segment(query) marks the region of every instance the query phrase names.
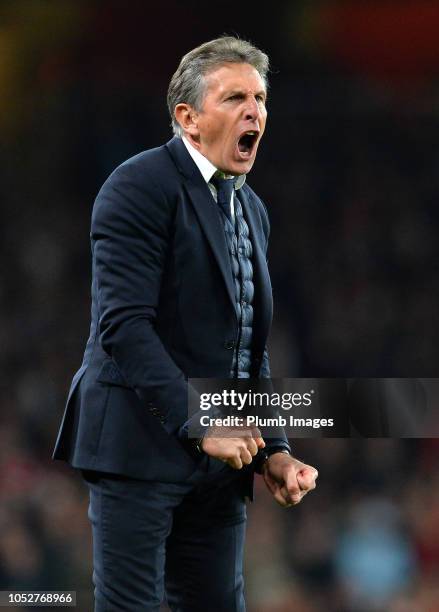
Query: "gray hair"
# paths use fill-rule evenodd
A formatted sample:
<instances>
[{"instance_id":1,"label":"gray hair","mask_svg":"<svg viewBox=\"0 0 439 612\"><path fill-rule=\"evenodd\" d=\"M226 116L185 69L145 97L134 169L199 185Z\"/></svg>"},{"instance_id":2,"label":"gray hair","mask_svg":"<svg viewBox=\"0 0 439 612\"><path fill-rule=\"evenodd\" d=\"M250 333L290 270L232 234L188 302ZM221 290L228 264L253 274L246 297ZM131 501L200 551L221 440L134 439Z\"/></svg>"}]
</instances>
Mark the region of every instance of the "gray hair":
<instances>
[{"instance_id":1,"label":"gray hair","mask_svg":"<svg viewBox=\"0 0 439 612\"><path fill-rule=\"evenodd\" d=\"M172 77L168 88L167 103L172 122L173 133L178 136L182 136L182 130L175 117L174 111L177 104L182 103L190 104L197 112L201 109L206 87L205 77L209 72L226 63L247 63L253 66L259 73L267 88L267 75L269 67L269 59L267 55L247 41L233 36L223 36L203 44L184 55L176 71Z\"/></svg>"}]
</instances>

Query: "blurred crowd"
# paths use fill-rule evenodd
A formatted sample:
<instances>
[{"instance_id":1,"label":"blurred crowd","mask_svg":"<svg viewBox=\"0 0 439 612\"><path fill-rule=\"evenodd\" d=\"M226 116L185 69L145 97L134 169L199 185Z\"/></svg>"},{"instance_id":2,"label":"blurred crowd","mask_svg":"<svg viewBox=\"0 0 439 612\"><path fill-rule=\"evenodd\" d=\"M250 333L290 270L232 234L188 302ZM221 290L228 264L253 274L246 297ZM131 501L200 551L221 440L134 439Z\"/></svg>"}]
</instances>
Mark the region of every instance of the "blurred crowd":
<instances>
[{"instance_id":1,"label":"blurred crowd","mask_svg":"<svg viewBox=\"0 0 439 612\"><path fill-rule=\"evenodd\" d=\"M339 72L323 59L305 58L289 46L287 33L278 36L272 13L267 31L250 20L206 26L195 19L193 35L184 38L177 23L171 27L177 42L162 49L161 63L151 61L151 52L159 40L139 2L133 2L149 38L135 44L132 30L124 35L130 40L129 53L120 55L120 39L112 36L112 2L19 2L0 6L4 26L0 33L4 64L0 60L0 85L7 94L1 99L0 192L3 221L0 225L0 247L3 282L0 287L0 590L77 590L80 610L92 610L91 543L86 490L78 475L49 461L71 376L79 366L88 331L90 282L89 219L95 193L113 168L129 156L171 138L165 102L166 85L180 55L198 43L233 28L274 50L267 132L249 183L268 205L273 230L269 257L275 304L275 318L270 344L273 376L348 377L437 377L439 370L439 304L438 244L439 144L438 79L400 90ZM287 511L277 508L258 477L255 503L249 506L246 569L248 612L439 612L439 445L437 440L293 440L295 455L319 468L319 487L298 506ZM156 8L158 21L165 17L164 9Z\"/></svg>"},{"instance_id":2,"label":"blurred crowd","mask_svg":"<svg viewBox=\"0 0 439 612\"><path fill-rule=\"evenodd\" d=\"M288 511L274 506L261 481L256 501L249 510L249 522L247 554L247 586L250 612L398 612L436 612L439 607L439 448L434 440L334 440L293 441L295 454L319 468L318 490Z\"/></svg>"}]
</instances>

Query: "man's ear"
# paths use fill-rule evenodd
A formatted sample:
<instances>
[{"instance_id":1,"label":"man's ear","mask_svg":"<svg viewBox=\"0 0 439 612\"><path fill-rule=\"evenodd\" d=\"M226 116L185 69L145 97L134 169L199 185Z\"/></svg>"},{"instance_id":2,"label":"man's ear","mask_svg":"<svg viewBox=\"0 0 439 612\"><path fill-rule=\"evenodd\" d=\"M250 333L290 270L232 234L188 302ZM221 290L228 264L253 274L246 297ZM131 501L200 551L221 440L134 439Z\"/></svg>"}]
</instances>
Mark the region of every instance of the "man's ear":
<instances>
[{"instance_id":1,"label":"man's ear","mask_svg":"<svg viewBox=\"0 0 439 612\"><path fill-rule=\"evenodd\" d=\"M175 106L174 113L176 119L185 134L187 134L191 136L193 140L197 142L199 140L198 117L198 113L188 104L184 103L180 103Z\"/></svg>"}]
</instances>

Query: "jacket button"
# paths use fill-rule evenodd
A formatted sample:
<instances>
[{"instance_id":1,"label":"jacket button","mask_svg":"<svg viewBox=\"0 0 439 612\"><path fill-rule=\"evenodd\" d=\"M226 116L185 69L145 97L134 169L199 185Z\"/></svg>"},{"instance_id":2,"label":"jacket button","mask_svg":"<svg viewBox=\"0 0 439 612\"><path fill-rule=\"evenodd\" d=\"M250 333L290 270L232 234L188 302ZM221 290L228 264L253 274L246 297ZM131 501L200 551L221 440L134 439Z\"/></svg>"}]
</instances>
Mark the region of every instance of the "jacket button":
<instances>
[{"instance_id":1,"label":"jacket button","mask_svg":"<svg viewBox=\"0 0 439 612\"><path fill-rule=\"evenodd\" d=\"M234 349L235 345L235 342L233 341L227 341L224 343L224 347L228 350L230 350Z\"/></svg>"}]
</instances>

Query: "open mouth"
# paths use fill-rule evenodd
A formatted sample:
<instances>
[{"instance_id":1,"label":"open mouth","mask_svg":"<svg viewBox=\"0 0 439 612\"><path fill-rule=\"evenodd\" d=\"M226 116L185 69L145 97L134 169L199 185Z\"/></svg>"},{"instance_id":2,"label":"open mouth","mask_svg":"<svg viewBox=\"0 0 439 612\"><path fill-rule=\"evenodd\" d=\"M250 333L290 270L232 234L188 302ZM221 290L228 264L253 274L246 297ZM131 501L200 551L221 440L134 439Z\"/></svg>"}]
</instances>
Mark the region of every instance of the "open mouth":
<instances>
[{"instance_id":1,"label":"open mouth","mask_svg":"<svg viewBox=\"0 0 439 612\"><path fill-rule=\"evenodd\" d=\"M247 131L239 138L238 145L238 149L241 154L246 157L250 156L253 150L257 140L258 132L254 131Z\"/></svg>"}]
</instances>

